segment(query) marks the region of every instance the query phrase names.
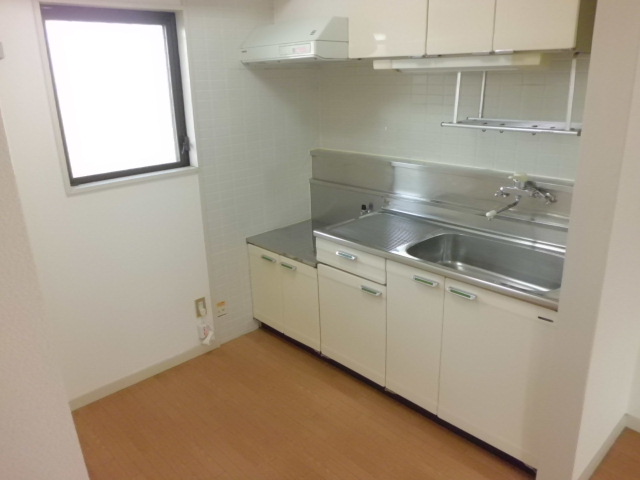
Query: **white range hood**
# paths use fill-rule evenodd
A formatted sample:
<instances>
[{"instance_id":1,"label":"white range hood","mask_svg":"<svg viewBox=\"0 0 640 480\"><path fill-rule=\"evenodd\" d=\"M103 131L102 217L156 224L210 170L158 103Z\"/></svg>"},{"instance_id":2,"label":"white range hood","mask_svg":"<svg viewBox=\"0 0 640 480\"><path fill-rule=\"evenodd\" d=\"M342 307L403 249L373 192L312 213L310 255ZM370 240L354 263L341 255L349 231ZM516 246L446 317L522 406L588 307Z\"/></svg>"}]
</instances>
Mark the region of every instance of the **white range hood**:
<instances>
[{"instance_id":1,"label":"white range hood","mask_svg":"<svg viewBox=\"0 0 640 480\"><path fill-rule=\"evenodd\" d=\"M348 19L341 17L326 17L314 19L299 20L268 25L258 28L252 32L242 46L241 51L241 61L246 64L261 63L280 63L346 60L348 56Z\"/></svg>"},{"instance_id":2,"label":"white range hood","mask_svg":"<svg viewBox=\"0 0 640 480\"><path fill-rule=\"evenodd\" d=\"M542 69L548 67L548 56L542 53L516 53L512 54L496 54L465 56L449 56L405 59L393 59L377 60L373 62L374 69L379 70L391 69L406 73L426 73L470 71L514 70L529 69Z\"/></svg>"}]
</instances>

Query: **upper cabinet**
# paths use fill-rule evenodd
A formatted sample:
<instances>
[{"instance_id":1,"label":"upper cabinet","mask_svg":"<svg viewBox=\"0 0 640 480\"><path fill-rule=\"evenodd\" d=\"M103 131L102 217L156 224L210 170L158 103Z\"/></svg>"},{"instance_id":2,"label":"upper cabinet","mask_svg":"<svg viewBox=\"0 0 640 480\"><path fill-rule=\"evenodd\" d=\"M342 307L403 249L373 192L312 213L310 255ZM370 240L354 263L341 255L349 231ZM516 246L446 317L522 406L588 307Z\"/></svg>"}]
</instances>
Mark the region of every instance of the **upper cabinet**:
<instances>
[{"instance_id":1,"label":"upper cabinet","mask_svg":"<svg viewBox=\"0 0 640 480\"><path fill-rule=\"evenodd\" d=\"M503 51L563 50L576 49L582 51L589 51L595 13L596 0L535 0L496 0L495 29L493 41L493 50L498 52Z\"/></svg>"},{"instance_id":2,"label":"upper cabinet","mask_svg":"<svg viewBox=\"0 0 640 480\"><path fill-rule=\"evenodd\" d=\"M496 0L429 0L428 7L428 21L426 41L426 55L464 54L473 53L490 53L493 49L494 21L496 5Z\"/></svg>"},{"instance_id":3,"label":"upper cabinet","mask_svg":"<svg viewBox=\"0 0 640 480\"><path fill-rule=\"evenodd\" d=\"M427 0L403 0L402 5L386 0L347 0L349 23L349 58L368 58L421 56L425 55L425 41L427 33Z\"/></svg>"},{"instance_id":4,"label":"upper cabinet","mask_svg":"<svg viewBox=\"0 0 640 480\"><path fill-rule=\"evenodd\" d=\"M589 52L597 0L403 0L401 9L398 3L384 0L275 0L275 22L321 16L347 16L349 20L349 58L384 58L471 54L518 51L572 50Z\"/></svg>"}]
</instances>

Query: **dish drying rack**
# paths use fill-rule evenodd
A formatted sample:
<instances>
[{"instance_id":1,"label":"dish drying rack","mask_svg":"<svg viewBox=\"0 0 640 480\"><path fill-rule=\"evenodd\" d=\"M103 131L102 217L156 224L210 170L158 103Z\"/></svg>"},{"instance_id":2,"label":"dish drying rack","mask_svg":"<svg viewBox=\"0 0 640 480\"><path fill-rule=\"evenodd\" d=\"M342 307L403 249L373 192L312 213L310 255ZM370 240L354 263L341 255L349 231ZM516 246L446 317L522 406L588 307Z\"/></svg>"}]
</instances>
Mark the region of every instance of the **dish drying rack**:
<instances>
[{"instance_id":1,"label":"dish drying rack","mask_svg":"<svg viewBox=\"0 0 640 480\"><path fill-rule=\"evenodd\" d=\"M574 55L571 63L569 88L565 121L540 121L485 118L484 113L487 73L483 70L478 117L469 117L463 120L458 119L459 104L461 87L462 72L457 72L457 78L453 117L453 122L441 122L442 127L455 127L477 129L484 131L495 130L500 132L511 131L530 133L534 135L542 133L581 136L582 123L572 123L572 114L575 91L577 56Z\"/></svg>"}]
</instances>

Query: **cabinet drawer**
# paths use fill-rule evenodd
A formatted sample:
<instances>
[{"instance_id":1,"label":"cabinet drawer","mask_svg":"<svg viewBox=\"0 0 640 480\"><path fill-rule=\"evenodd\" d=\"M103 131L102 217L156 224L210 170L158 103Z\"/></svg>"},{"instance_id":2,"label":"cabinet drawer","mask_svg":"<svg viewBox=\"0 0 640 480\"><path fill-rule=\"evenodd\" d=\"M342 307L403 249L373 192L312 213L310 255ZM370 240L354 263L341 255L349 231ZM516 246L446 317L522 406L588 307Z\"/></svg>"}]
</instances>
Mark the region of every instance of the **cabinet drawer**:
<instances>
[{"instance_id":1,"label":"cabinet drawer","mask_svg":"<svg viewBox=\"0 0 640 480\"><path fill-rule=\"evenodd\" d=\"M330 241L320 238L316 239L317 258L319 262L335 267L339 269L373 281L382 284L386 283L385 259L356 249L351 247L346 247Z\"/></svg>"}]
</instances>

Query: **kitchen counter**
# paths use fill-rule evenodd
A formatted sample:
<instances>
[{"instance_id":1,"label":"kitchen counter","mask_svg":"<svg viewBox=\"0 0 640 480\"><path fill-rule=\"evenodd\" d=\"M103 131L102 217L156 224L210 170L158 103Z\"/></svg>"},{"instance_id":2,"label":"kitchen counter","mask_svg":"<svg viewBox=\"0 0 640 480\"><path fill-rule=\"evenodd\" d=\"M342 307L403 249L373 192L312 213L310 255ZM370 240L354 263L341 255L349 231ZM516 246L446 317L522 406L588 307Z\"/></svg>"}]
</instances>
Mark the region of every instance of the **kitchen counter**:
<instances>
[{"instance_id":1,"label":"kitchen counter","mask_svg":"<svg viewBox=\"0 0 640 480\"><path fill-rule=\"evenodd\" d=\"M313 267L317 266L315 243L315 237L320 237L391 260L427 270L457 280L463 281L544 307L557 311L560 290L542 291L523 291L513 287L495 283L489 279L452 270L433 263L424 261L407 254L406 247L431 236L450 231L451 227L405 215L385 212L371 214L344 222L313 230L312 220L302 222L246 238L246 242L265 249L284 257L292 259Z\"/></svg>"},{"instance_id":2,"label":"kitchen counter","mask_svg":"<svg viewBox=\"0 0 640 480\"><path fill-rule=\"evenodd\" d=\"M299 262L303 263L312 267L316 267L317 263L315 252L315 239L311 220L302 222L246 238L246 242Z\"/></svg>"},{"instance_id":3,"label":"kitchen counter","mask_svg":"<svg viewBox=\"0 0 640 480\"><path fill-rule=\"evenodd\" d=\"M433 272L446 277L475 285L540 306L554 310L558 309L560 289L546 290L519 288L513 278L509 283L502 283L503 276L494 276L490 272L474 269L473 273L467 268L453 269L412 256L407 250L409 246L428 238L441 234L470 231L461 225L448 225L411 216L388 212L377 212L355 219L314 230L315 236L394 261ZM539 242L533 242L529 248L539 248L543 244ZM552 255L558 255L563 250L555 247ZM499 234L497 238L507 238ZM481 234L477 230L474 235Z\"/></svg>"}]
</instances>

